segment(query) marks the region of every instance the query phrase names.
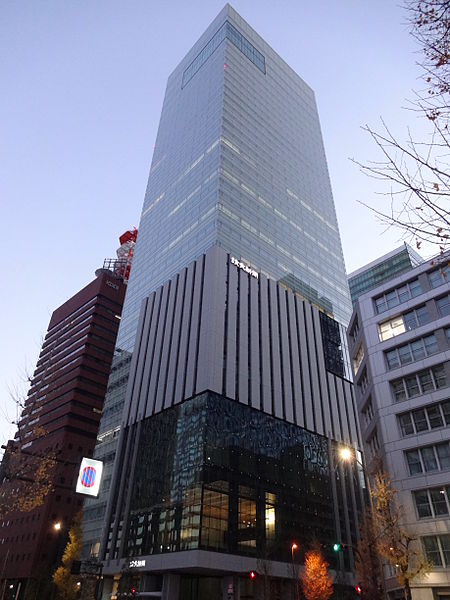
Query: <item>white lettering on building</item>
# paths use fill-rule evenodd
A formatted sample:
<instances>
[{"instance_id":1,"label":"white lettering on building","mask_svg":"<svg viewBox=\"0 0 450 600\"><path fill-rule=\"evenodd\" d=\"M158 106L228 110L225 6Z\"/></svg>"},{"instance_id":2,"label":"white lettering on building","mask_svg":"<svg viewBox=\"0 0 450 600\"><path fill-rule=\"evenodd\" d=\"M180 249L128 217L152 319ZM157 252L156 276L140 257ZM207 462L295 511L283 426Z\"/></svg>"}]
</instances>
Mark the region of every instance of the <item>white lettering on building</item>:
<instances>
[{"instance_id":1,"label":"white lettering on building","mask_svg":"<svg viewBox=\"0 0 450 600\"><path fill-rule=\"evenodd\" d=\"M236 257L231 257L231 263L252 276L253 277L257 279L259 278L259 276L258 272L253 269L249 266L235 258Z\"/></svg>"},{"instance_id":2,"label":"white lettering on building","mask_svg":"<svg viewBox=\"0 0 450 600\"><path fill-rule=\"evenodd\" d=\"M144 559L137 560L137 559L135 560L131 560L129 563L129 568L132 568L145 567L146 563L146 560Z\"/></svg>"},{"instance_id":3,"label":"white lettering on building","mask_svg":"<svg viewBox=\"0 0 450 600\"><path fill-rule=\"evenodd\" d=\"M108 280L106 280L106 285L107 285L112 288L116 290L120 289L119 288L119 286Z\"/></svg>"}]
</instances>

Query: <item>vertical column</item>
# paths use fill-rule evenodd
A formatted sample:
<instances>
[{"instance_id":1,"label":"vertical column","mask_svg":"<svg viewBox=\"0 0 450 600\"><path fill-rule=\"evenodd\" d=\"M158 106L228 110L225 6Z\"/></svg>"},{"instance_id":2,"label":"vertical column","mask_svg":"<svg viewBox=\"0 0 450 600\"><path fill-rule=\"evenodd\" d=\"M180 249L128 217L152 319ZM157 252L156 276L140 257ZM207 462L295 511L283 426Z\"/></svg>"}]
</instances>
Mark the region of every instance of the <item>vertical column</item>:
<instances>
[{"instance_id":1,"label":"vertical column","mask_svg":"<svg viewBox=\"0 0 450 600\"><path fill-rule=\"evenodd\" d=\"M169 573L164 575L163 581L162 594L162 600L179 600L180 588L180 576L176 574Z\"/></svg>"},{"instance_id":2,"label":"vertical column","mask_svg":"<svg viewBox=\"0 0 450 600\"><path fill-rule=\"evenodd\" d=\"M239 577L233 576L224 576L222 580L222 600L240 600L240 582Z\"/></svg>"}]
</instances>

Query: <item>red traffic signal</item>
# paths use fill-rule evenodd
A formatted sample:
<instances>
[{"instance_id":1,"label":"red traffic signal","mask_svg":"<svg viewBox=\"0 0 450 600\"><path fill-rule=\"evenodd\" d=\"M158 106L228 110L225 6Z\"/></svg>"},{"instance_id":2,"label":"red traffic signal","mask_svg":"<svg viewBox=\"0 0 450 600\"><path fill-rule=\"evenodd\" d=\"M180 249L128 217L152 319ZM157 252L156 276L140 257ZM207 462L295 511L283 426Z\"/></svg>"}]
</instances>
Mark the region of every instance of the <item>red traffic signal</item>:
<instances>
[{"instance_id":1,"label":"red traffic signal","mask_svg":"<svg viewBox=\"0 0 450 600\"><path fill-rule=\"evenodd\" d=\"M251 570L253 571L250 571L249 575L250 579L254 580L256 578L256 574L255 571Z\"/></svg>"},{"instance_id":2,"label":"red traffic signal","mask_svg":"<svg viewBox=\"0 0 450 600\"><path fill-rule=\"evenodd\" d=\"M131 587L130 592L133 597L135 597L137 592L136 588L135 587Z\"/></svg>"},{"instance_id":3,"label":"red traffic signal","mask_svg":"<svg viewBox=\"0 0 450 600\"><path fill-rule=\"evenodd\" d=\"M362 591L361 587L358 585L356 585L355 588L356 593L359 595L361 595Z\"/></svg>"}]
</instances>

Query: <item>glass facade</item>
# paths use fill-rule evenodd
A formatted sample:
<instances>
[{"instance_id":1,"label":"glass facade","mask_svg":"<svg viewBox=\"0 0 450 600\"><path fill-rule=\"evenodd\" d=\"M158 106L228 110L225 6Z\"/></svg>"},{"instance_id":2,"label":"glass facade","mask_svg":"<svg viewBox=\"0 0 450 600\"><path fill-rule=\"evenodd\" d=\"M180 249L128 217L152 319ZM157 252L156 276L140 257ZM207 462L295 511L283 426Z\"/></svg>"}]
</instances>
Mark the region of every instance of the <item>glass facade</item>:
<instances>
[{"instance_id":1,"label":"glass facade","mask_svg":"<svg viewBox=\"0 0 450 600\"><path fill-rule=\"evenodd\" d=\"M245 24L229 6L215 21L169 78L139 229L139 233L118 342L125 349L132 349L141 299L216 243L260 272L291 287L344 324L348 322L351 309L340 240L315 101L313 92L246 23L244 33L238 30Z\"/></svg>"},{"instance_id":2,"label":"glass facade","mask_svg":"<svg viewBox=\"0 0 450 600\"><path fill-rule=\"evenodd\" d=\"M136 556L194 549L203 549L289 561L291 539L300 539L306 548L315 538L330 549L336 537L334 519L327 439L209 392L142 422L137 452L139 459L136 466L125 545L127 556Z\"/></svg>"},{"instance_id":3,"label":"glass facade","mask_svg":"<svg viewBox=\"0 0 450 600\"><path fill-rule=\"evenodd\" d=\"M392 279L396 276L408 271L421 263L422 259L419 254L412 249L406 242L403 247L385 256L350 275L348 279L352 303L355 304L359 296L377 287L383 283ZM406 300L416 295L421 292L419 288L415 289L408 295L409 290L403 290L399 289L398 293L394 292L386 299L380 300L380 307L377 303L378 312L381 312Z\"/></svg>"}]
</instances>

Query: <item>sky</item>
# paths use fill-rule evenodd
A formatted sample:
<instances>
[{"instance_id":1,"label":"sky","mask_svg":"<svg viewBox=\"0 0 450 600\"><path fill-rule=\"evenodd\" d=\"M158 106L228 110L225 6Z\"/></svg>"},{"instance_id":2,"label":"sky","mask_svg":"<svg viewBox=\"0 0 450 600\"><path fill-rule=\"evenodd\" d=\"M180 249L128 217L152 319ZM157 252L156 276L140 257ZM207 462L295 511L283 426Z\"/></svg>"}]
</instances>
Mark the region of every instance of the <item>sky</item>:
<instances>
[{"instance_id":1,"label":"sky","mask_svg":"<svg viewBox=\"0 0 450 600\"><path fill-rule=\"evenodd\" d=\"M3 273L0 297L0 325L3 342L0 347L0 440L2 444L14 434L15 403L11 396L26 393L25 372L32 374L52 311L89 282L105 257L114 257L120 233L138 224L168 76L225 4L222 0L2 0L0 7L0 193L2 229L0 239ZM396 0L235 0L230 3L315 91L348 273L402 244L401 233L381 225L361 202L379 207L389 189L383 184L361 173L352 158L364 163L381 158L362 125L381 129L381 117L400 138L405 138L408 126L420 132L423 124L405 107L419 87L418 48L409 33L405 12Z\"/></svg>"}]
</instances>

